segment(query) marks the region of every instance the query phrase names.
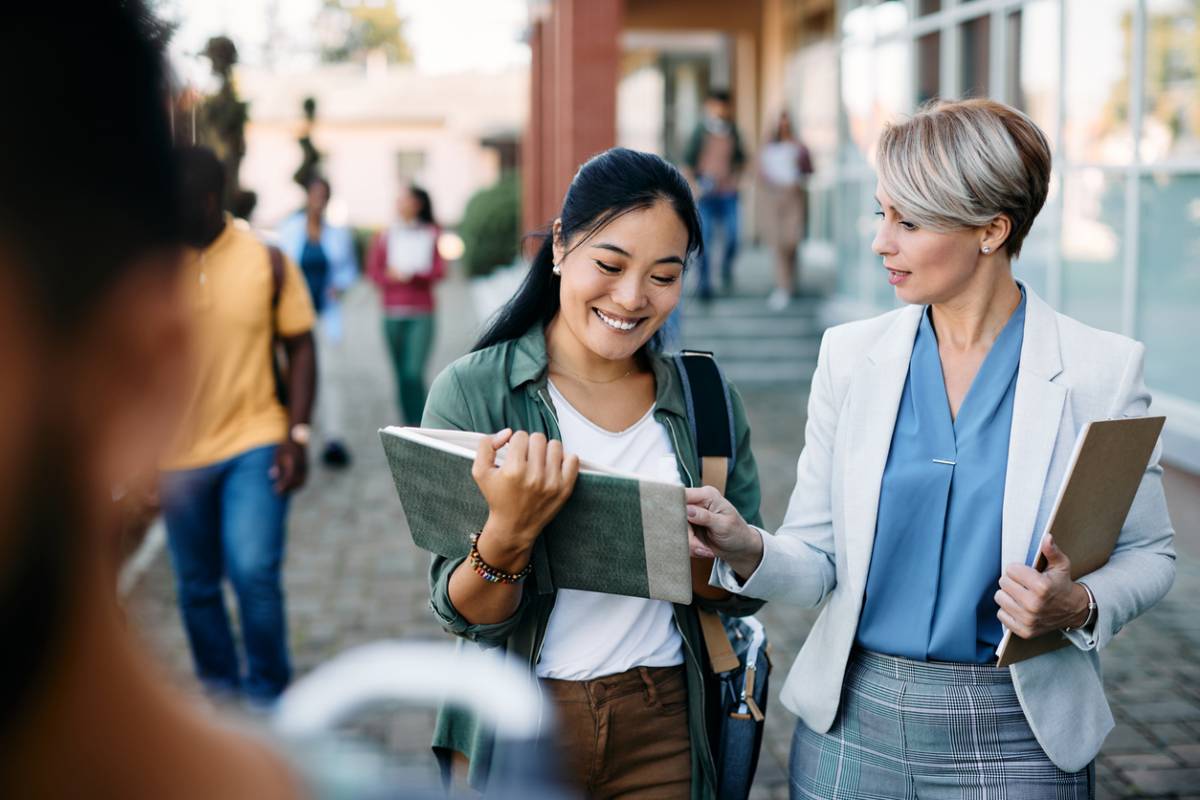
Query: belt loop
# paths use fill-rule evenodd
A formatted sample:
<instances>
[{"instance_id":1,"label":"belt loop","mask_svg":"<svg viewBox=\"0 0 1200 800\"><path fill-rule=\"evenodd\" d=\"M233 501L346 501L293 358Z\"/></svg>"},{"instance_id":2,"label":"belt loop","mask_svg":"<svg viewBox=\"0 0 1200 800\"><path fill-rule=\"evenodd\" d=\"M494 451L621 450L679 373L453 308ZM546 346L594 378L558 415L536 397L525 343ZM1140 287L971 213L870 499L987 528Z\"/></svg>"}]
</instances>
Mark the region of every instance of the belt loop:
<instances>
[{"instance_id":1,"label":"belt loop","mask_svg":"<svg viewBox=\"0 0 1200 800\"><path fill-rule=\"evenodd\" d=\"M654 682L646 667L640 666L636 669L644 684L643 693L645 701L648 706L653 706L658 704L657 690Z\"/></svg>"}]
</instances>

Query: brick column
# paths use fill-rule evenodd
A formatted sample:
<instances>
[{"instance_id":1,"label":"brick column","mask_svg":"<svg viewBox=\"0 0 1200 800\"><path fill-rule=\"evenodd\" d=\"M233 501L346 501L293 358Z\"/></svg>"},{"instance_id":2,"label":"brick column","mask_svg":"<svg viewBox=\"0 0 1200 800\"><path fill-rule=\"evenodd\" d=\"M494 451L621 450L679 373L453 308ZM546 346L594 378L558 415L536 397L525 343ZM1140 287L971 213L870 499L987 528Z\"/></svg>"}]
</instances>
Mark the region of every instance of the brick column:
<instances>
[{"instance_id":1,"label":"brick column","mask_svg":"<svg viewBox=\"0 0 1200 800\"><path fill-rule=\"evenodd\" d=\"M522 217L528 231L548 223L558 211L565 191L579 165L591 156L616 144L616 97L619 66L619 38L623 15L623 0L555 0L548 18L534 23L532 37L530 125L524 142L525 164L523 171L525 198Z\"/></svg>"}]
</instances>

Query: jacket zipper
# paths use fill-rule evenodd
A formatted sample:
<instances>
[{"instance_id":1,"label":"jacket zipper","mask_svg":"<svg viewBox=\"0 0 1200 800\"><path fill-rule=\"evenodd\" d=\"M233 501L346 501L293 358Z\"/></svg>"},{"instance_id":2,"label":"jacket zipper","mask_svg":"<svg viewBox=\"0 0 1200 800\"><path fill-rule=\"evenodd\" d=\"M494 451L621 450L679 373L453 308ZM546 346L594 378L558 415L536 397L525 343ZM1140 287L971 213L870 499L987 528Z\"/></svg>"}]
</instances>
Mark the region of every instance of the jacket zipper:
<instances>
[{"instance_id":1,"label":"jacket zipper","mask_svg":"<svg viewBox=\"0 0 1200 800\"><path fill-rule=\"evenodd\" d=\"M665 420L677 455L678 461L688 481L689 486L693 487L697 485L689 469L679 442L675 426L675 421L668 415ZM703 666L687 636L680 630L680 637L700 677L700 683L703 687L704 681ZM707 730L705 721L707 717L706 701L704 689L702 688L699 696L700 718L705 727L701 737L701 741L707 741ZM712 775L716 777L715 757L710 748L706 747L707 763Z\"/></svg>"},{"instance_id":2,"label":"jacket zipper","mask_svg":"<svg viewBox=\"0 0 1200 800\"><path fill-rule=\"evenodd\" d=\"M538 389L536 393L545 408L549 418L546 422L551 423L546 426L548 430L552 428L553 438L561 438L561 434L558 428L558 420L552 404L546 395L544 387ZM544 644L546 631L548 630L549 616L546 617L545 626L539 633L537 647L533 655L531 667L535 675L537 666L540 661L540 657ZM539 695L541 689L539 682Z\"/></svg>"},{"instance_id":3,"label":"jacket zipper","mask_svg":"<svg viewBox=\"0 0 1200 800\"><path fill-rule=\"evenodd\" d=\"M679 463L682 468L687 479L689 488L696 487L695 479L688 468L688 466L683 454L684 452L680 447L674 423L668 415L666 422Z\"/></svg>"}]
</instances>

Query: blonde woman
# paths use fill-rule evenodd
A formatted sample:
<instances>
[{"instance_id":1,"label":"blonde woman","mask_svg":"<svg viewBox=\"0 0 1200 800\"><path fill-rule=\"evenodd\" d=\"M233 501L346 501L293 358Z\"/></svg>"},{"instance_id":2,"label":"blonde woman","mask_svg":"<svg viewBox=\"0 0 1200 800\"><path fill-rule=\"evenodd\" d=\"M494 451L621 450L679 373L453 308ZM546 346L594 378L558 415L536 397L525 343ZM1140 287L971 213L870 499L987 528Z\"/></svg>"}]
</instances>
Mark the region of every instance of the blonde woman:
<instances>
[{"instance_id":1,"label":"blonde woman","mask_svg":"<svg viewBox=\"0 0 1200 800\"><path fill-rule=\"evenodd\" d=\"M810 395L805 447L799 459L797 484L783 525L773 536L745 523L731 505L710 489L689 490L689 517L709 533L692 544L697 556L718 555L713 579L730 591L778 602L825 606L788 676L781 701L800 717L791 751L792 797L898 797L1080 798L1093 796L1093 760L1113 723L1100 678L1098 653L1121 627L1163 598L1174 578L1172 535L1155 452L1109 563L1073 582L1068 557L1051 542L1042 547L1050 566L1040 574L1029 567L1080 428L1094 418L1145 416L1151 400L1142 381L1143 345L1087 326L1056 312L1013 275L1012 264L1046 197L1052 160L1044 135L1023 113L990 100L937 104L884 131L878 149L878 231L873 243L886 279L906 306L879 317L833 328L824 337ZM1002 669L994 663L1004 626L1025 637L1061 630L1073 645Z\"/></svg>"}]
</instances>

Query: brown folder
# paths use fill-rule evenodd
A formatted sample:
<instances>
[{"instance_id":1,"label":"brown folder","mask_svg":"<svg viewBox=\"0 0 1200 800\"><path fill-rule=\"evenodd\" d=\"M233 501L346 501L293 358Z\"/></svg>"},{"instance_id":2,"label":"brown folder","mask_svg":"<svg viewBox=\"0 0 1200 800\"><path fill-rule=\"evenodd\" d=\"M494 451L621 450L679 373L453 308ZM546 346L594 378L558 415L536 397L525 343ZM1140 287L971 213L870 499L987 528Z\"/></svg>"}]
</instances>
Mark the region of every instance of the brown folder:
<instances>
[{"instance_id":1,"label":"brown folder","mask_svg":"<svg viewBox=\"0 0 1200 800\"><path fill-rule=\"evenodd\" d=\"M1043 536L1051 534L1057 546L1070 558L1073 579L1080 579L1104 565L1111 555L1165 421L1165 416L1094 421L1085 425L1078 437L1073 455ZM1006 666L1070 645L1070 641L1058 630L1027 641L1006 630L997 652L999 666ZM1041 572L1047 565L1039 548L1033 567Z\"/></svg>"}]
</instances>

